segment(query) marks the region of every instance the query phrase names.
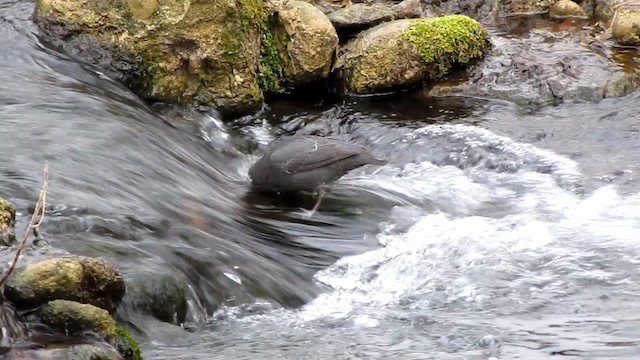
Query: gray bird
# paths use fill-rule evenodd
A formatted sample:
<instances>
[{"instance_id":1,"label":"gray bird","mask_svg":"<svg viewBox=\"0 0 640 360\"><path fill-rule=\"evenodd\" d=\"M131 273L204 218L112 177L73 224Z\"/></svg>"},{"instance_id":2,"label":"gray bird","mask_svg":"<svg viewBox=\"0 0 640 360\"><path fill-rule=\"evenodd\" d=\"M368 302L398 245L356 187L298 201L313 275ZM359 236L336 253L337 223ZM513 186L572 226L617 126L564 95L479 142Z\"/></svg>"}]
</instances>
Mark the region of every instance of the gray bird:
<instances>
[{"instance_id":1,"label":"gray bird","mask_svg":"<svg viewBox=\"0 0 640 360\"><path fill-rule=\"evenodd\" d=\"M269 145L264 155L250 168L249 173L254 188L261 190L280 192L299 192L303 191L314 192L318 195L318 200L311 213L312 215L317 209L325 193L324 186L333 182L352 170L368 164L377 165L385 165L386 161L375 157L365 148L357 145L326 137L307 135L297 135L276 140Z\"/></svg>"}]
</instances>

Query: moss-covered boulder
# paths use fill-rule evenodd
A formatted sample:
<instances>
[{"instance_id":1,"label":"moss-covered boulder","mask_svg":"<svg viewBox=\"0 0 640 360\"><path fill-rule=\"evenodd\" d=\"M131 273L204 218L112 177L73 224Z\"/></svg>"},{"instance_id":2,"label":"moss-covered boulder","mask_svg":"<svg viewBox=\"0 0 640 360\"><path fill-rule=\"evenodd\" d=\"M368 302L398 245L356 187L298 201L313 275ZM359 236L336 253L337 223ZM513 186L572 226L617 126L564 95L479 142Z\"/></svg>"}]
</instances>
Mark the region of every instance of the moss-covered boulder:
<instances>
[{"instance_id":1,"label":"moss-covered boulder","mask_svg":"<svg viewBox=\"0 0 640 360\"><path fill-rule=\"evenodd\" d=\"M578 4L571 0L559 0L553 4L550 8L549 13L550 17L555 18L586 18L588 17L586 13L582 7Z\"/></svg>"},{"instance_id":2,"label":"moss-covered boulder","mask_svg":"<svg viewBox=\"0 0 640 360\"><path fill-rule=\"evenodd\" d=\"M106 261L100 259L83 257L69 257L67 258L50 258L31 264L23 270L18 272L10 277L6 284L4 293L7 299L18 308L36 307L49 301L58 299L71 300L94 305L104 309L111 313L115 312L125 292L125 285L122 277L118 271Z\"/></svg>"},{"instance_id":3,"label":"moss-covered boulder","mask_svg":"<svg viewBox=\"0 0 640 360\"><path fill-rule=\"evenodd\" d=\"M91 331L98 334L108 341L113 339L118 336L116 323L111 316L108 311L92 305L79 303L74 301L62 300L55 300L47 303L40 308L39 313L39 317L42 322L69 335L80 334L87 331Z\"/></svg>"},{"instance_id":4,"label":"moss-covered boulder","mask_svg":"<svg viewBox=\"0 0 640 360\"><path fill-rule=\"evenodd\" d=\"M15 240L15 216L16 210L14 205L4 199L0 198L0 245L7 246L11 245Z\"/></svg>"},{"instance_id":5,"label":"moss-covered boulder","mask_svg":"<svg viewBox=\"0 0 640 360\"><path fill-rule=\"evenodd\" d=\"M362 33L355 39L346 45L339 55L336 67L339 76L343 79L348 90L357 93L371 93L406 87L443 76L455 66L463 66L483 56L490 46L488 32L475 20L463 15L449 15L432 19L408 19L391 21L377 26Z\"/></svg>"},{"instance_id":6,"label":"moss-covered boulder","mask_svg":"<svg viewBox=\"0 0 640 360\"><path fill-rule=\"evenodd\" d=\"M180 1L170 0L143 0L131 1L109 0L38 0L35 16L36 22L52 40L58 40L71 53L116 74L122 74L122 80L139 94L148 99L191 104L214 105L225 113L245 113L257 109L262 104L263 94L259 84L262 42L262 36L268 11L263 0Z\"/></svg>"},{"instance_id":7,"label":"moss-covered boulder","mask_svg":"<svg viewBox=\"0 0 640 360\"><path fill-rule=\"evenodd\" d=\"M274 0L270 2L277 11L277 23L275 27L275 40L279 55L278 60L281 66L284 83L290 86L302 84L327 77L331 69L332 60L339 40L335 29L327 17L319 10L311 4L303 1L293 0Z\"/></svg>"},{"instance_id":8,"label":"moss-covered boulder","mask_svg":"<svg viewBox=\"0 0 640 360\"><path fill-rule=\"evenodd\" d=\"M139 346L135 339L124 329L118 326L109 313L105 310L95 306L66 300L55 300L49 302L41 307L38 312L38 317L41 322L69 336L79 336L86 332L93 332L99 335L106 341L113 346L124 359L129 360L138 360L142 359ZM80 349L74 349L80 355L89 352L93 352L95 347L87 347Z\"/></svg>"},{"instance_id":9,"label":"moss-covered boulder","mask_svg":"<svg viewBox=\"0 0 640 360\"><path fill-rule=\"evenodd\" d=\"M377 25L383 22L393 20L398 14L389 7L381 4L370 4L358 3L350 5L329 14L327 16L338 32L345 34L354 33Z\"/></svg>"}]
</instances>

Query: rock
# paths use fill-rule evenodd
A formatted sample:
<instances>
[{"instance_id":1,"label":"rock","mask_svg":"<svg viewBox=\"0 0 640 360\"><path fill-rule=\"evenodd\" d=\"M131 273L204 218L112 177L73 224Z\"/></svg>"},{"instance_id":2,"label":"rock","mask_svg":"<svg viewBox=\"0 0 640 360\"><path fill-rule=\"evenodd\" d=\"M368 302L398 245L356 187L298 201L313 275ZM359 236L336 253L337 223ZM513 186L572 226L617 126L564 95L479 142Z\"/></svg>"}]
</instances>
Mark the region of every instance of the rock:
<instances>
[{"instance_id":1,"label":"rock","mask_svg":"<svg viewBox=\"0 0 640 360\"><path fill-rule=\"evenodd\" d=\"M621 5L615 12L611 26L612 35L616 42L622 45L628 45L635 46L640 45L640 0L634 0L625 2L619 1L615 1Z\"/></svg>"},{"instance_id":2,"label":"rock","mask_svg":"<svg viewBox=\"0 0 640 360\"><path fill-rule=\"evenodd\" d=\"M320 10L324 13L327 14L351 4L351 0L303 0L313 4Z\"/></svg>"},{"instance_id":3,"label":"rock","mask_svg":"<svg viewBox=\"0 0 640 360\"><path fill-rule=\"evenodd\" d=\"M113 347L107 344L97 343L81 344L63 347L58 344L53 344L47 347L34 349L12 349L5 355L3 359L8 360L22 360L26 359L35 360L124 360L125 358L120 355Z\"/></svg>"},{"instance_id":4,"label":"rock","mask_svg":"<svg viewBox=\"0 0 640 360\"><path fill-rule=\"evenodd\" d=\"M4 290L6 298L18 308L34 307L55 299L72 300L94 305L104 309L111 313L115 312L125 292L125 285L122 277L116 269L107 262L98 258L76 257L69 257L65 258L50 258L31 264L25 269L12 275L7 282Z\"/></svg>"},{"instance_id":5,"label":"rock","mask_svg":"<svg viewBox=\"0 0 640 360\"><path fill-rule=\"evenodd\" d=\"M108 341L113 339L118 336L116 323L107 311L98 307L88 304L82 304L74 301L62 300L53 300L44 305L40 308L38 317L43 323L59 330L65 334L73 336L88 331L94 332L98 334Z\"/></svg>"},{"instance_id":6,"label":"rock","mask_svg":"<svg viewBox=\"0 0 640 360\"><path fill-rule=\"evenodd\" d=\"M328 77L334 54L338 44L338 37L335 29L329 20L323 13L307 2L295 0L273 0L273 4L278 14L275 34L275 38L285 83L289 85L298 85Z\"/></svg>"},{"instance_id":7,"label":"rock","mask_svg":"<svg viewBox=\"0 0 640 360\"><path fill-rule=\"evenodd\" d=\"M140 314L148 314L161 321L177 325L183 324L187 320L188 302L192 296L189 286L189 282L183 275L163 269L151 268L151 272L141 268L136 269L135 273L127 277L127 291L117 312L120 317L128 319Z\"/></svg>"},{"instance_id":8,"label":"rock","mask_svg":"<svg viewBox=\"0 0 640 360\"><path fill-rule=\"evenodd\" d=\"M575 18L588 18L586 13L581 6L574 2L570 0L559 0L550 7L549 13L550 17L555 18L566 18L570 17Z\"/></svg>"},{"instance_id":9,"label":"rock","mask_svg":"<svg viewBox=\"0 0 640 360\"><path fill-rule=\"evenodd\" d=\"M401 2L392 6L391 9L396 12L396 16L399 18L418 18L423 16L424 14L421 4L421 0L405 0Z\"/></svg>"},{"instance_id":10,"label":"rock","mask_svg":"<svg viewBox=\"0 0 640 360\"><path fill-rule=\"evenodd\" d=\"M493 49L480 64L469 72L468 78L450 84L437 84L427 92L429 96L459 96L482 97L507 100L526 107L536 107L547 104L553 104L566 100L600 101L604 98L623 96L636 89L640 80L633 72L625 72L623 67L597 50L586 45L592 40L586 39L581 41L580 36L566 32L560 34L544 30L533 30L527 36L505 38L496 36L492 38Z\"/></svg>"},{"instance_id":11,"label":"rock","mask_svg":"<svg viewBox=\"0 0 640 360\"><path fill-rule=\"evenodd\" d=\"M340 51L335 67L339 75L343 79L348 90L357 93L369 93L392 90L418 84L427 80L436 79L449 72L454 66L467 64L474 60L482 57L489 47L488 32L476 21L464 15L449 15L433 19L411 19L397 20L381 24L360 34L357 38L351 41Z\"/></svg>"},{"instance_id":12,"label":"rock","mask_svg":"<svg viewBox=\"0 0 640 360\"><path fill-rule=\"evenodd\" d=\"M48 39L63 48L72 55L100 67L109 75L124 82L137 93L147 99L187 104L215 106L225 115L249 113L259 108L263 100L259 69L269 66L262 61L263 34L269 34L265 24L270 14L263 0L196 1L150 0L125 1L107 0L38 0L34 19Z\"/></svg>"},{"instance_id":13,"label":"rock","mask_svg":"<svg viewBox=\"0 0 640 360\"><path fill-rule=\"evenodd\" d=\"M15 215L16 211L15 206L11 203L1 198L0 199L0 245L6 246L10 246L15 240Z\"/></svg>"},{"instance_id":14,"label":"rock","mask_svg":"<svg viewBox=\"0 0 640 360\"><path fill-rule=\"evenodd\" d=\"M556 0L538 0L534 1L526 0L497 0L494 11L497 17L505 17L521 15L546 14L551 6Z\"/></svg>"},{"instance_id":15,"label":"rock","mask_svg":"<svg viewBox=\"0 0 640 360\"><path fill-rule=\"evenodd\" d=\"M329 14L327 16L338 32L339 33L354 33L366 29L387 21L393 20L396 16L396 12L390 8L386 6L378 4L367 4L360 3L351 5L345 7Z\"/></svg>"},{"instance_id":16,"label":"rock","mask_svg":"<svg viewBox=\"0 0 640 360\"><path fill-rule=\"evenodd\" d=\"M41 307L38 312L38 318L45 324L60 331L68 336L78 337L85 332L92 332L100 335L103 339L111 344L125 360L137 360L142 359L140 349L136 340L124 329L118 326L109 313L105 310L92 305L79 303L74 301L62 300L55 300L49 302ZM81 354L93 352L93 347L76 348L74 352ZM79 359L84 359L80 355Z\"/></svg>"}]
</instances>

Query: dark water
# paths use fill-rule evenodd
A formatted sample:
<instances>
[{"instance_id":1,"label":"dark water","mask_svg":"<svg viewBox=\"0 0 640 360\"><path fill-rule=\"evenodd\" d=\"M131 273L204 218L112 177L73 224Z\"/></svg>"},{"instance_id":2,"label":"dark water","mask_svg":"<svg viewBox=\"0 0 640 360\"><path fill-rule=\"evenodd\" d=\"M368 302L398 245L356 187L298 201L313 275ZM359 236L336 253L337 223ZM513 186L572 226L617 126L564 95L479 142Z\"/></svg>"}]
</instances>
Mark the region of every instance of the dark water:
<instances>
[{"instance_id":1,"label":"dark water","mask_svg":"<svg viewBox=\"0 0 640 360\"><path fill-rule=\"evenodd\" d=\"M43 162L50 163L49 214L41 230L50 244L80 254L105 257L117 265L126 278L129 294L117 316L139 327L146 359L355 359L540 359L567 356L592 359L636 359L640 351L640 188L636 175L640 169L640 93L594 103L574 102L530 112L504 101L462 98L428 99L418 91L383 97L274 100L261 114L224 124L216 114L158 105L152 108L96 70L73 61L43 42L29 19L34 4L23 1L0 1L0 195L18 205L20 232L39 191ZM272 199L248 193L247 169L273 137L294 132L342 135L389 159L387 167L360 168L339 181L315 217L306 219L304 210L313 207L314 198ZM187 311L152 311L135 301L150 288L169 297L179 289L188 297ZM183 327L169 324L185 321Z\"/></svg>"}]
</instances>

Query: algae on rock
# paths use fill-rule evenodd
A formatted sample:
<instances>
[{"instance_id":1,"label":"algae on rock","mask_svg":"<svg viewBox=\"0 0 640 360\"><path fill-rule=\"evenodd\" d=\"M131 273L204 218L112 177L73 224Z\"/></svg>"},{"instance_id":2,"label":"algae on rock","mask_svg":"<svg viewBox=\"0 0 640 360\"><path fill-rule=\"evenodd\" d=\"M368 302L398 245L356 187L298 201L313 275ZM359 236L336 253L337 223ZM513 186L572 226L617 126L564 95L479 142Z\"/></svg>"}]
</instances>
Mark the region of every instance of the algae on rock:
<instances>
[{"instance_id":1,"label":"algae on rock","mask_svg":"<svg viewBox=\"0 0 640 360\"><path fill-rule=\"evenodd\" d=\"M115 312L125 292L124 280L118 271L109 263L101 259L81 257L69 257L67 258L49 258L30 265L25 269L11 276L5 285L4 293L7 299L19 308L35 307L48 301L57 299L72 300L94 305L102 308L111 313Z\"/></svg>"},{"instance_id":2,"label":"algae on rock","mask_svg":"<svg viewBox=\"0 0 640 360\"><path fill-rule=\"evenodd\" d=\"M87 331L92 331L99 334L106 340L111 340L118 336L117 329L117 325L109 313L105 310L89 304L84 304L73 301L63 300L53 300L42 306L39 311L39 317L42 322L48 325L61 330L66 334L78 334Z\"/></svg>"},{"instance_id":3,"label":"algae on rock","mask_svg":"<svg viewBox=\"0 0 640 360\"><path fill-rule=\"evenodd\" d=\"M166 0L108 1L39 0L36 10L36 21L46 34L72 48L78 48L81 43L92 43L93 51L79 52L85 59L98 64L105 53L115 58L109 64L101 64L124 73L124 81L139 94L148 99L192 104L215 105L224 113L244 113L256 110L264 99L257 78L257 67L260 51L262 22L267 11L263 0L185 1Z\"/></svg>"},{"instance_id":4,"label":"algae on rock","mask_svg":"<svg viewBox=\"0 0 640 360\"><path fill-rule=\"evenodd\" d=\"M357 93L370 93L406 87L430 80L436 79L446 74L455 66L464 66L476 59L482 58L490 46L488 32L476 21L464 15L449 15L431 19L414 19L396 20L379 25L360 34L358 38L350 42L339 54L336 67L348 90Z\"/></svg>"}]
</instances>

